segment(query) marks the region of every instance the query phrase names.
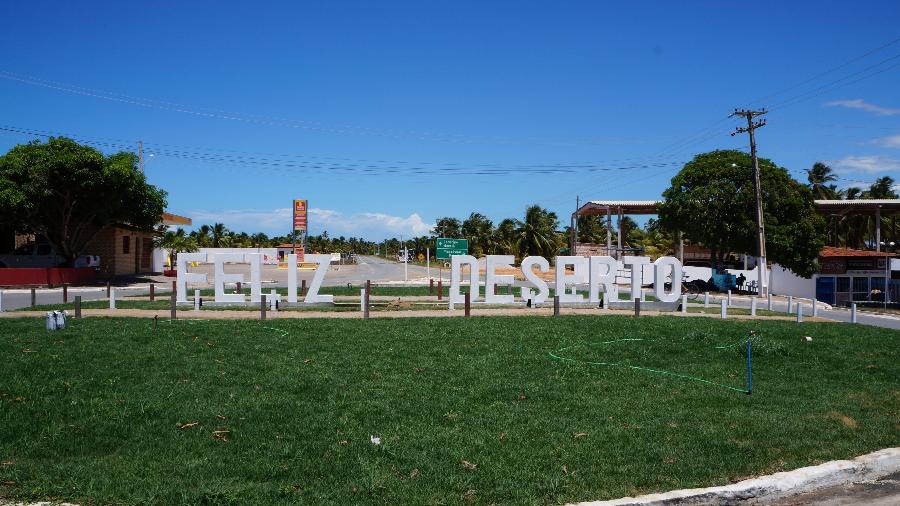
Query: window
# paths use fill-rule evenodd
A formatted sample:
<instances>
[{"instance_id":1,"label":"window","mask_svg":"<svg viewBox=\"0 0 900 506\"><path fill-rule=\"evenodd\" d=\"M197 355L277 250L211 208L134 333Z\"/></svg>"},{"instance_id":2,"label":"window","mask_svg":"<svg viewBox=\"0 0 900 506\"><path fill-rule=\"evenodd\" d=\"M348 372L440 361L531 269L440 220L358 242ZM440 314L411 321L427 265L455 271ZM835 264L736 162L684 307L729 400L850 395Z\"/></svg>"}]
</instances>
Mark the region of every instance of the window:
<instances>
[{"instance_id":1,"label":"window","mask_svg":"<svg viewBox=\"0 0 900 506\"><path fill-rule=\"evenodd\" d=\"M130 253L130 236L123 236L122 249L122 254L126 254Z\"/></svg>"}]
</instances>

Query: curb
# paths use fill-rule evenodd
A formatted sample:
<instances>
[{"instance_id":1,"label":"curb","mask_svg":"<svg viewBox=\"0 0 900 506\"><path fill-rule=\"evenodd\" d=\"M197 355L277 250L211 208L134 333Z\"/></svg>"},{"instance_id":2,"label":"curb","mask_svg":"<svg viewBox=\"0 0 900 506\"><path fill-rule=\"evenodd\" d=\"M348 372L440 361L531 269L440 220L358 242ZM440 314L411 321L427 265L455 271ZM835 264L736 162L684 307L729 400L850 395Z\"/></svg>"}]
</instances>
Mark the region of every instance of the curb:
<instances>
[{"instance_id":1,"label":"curb","mask_svg":"<svg viewBox=\"0 0 900 506\"><path fill-rule=\"evenodd\" d=\"M713 504L732 504L743 501L755 503L765 503L824 488L877 479L900 471L900 448L896 447L881 450L858 457L852 460L837 460L818 465L751 479L724 486L680 490L605 501L576 502L575 506L647 506Z\"/></svg>"}]
</instances>

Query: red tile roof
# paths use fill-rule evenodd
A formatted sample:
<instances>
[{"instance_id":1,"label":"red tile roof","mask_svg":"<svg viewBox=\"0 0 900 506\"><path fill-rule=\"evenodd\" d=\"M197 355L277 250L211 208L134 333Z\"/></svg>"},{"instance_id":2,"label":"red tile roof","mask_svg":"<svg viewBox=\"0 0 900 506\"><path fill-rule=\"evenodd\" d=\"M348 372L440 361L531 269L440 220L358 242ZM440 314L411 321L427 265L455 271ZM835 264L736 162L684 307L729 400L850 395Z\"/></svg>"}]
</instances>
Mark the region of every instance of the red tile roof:
<instances>
[{"instance_id":1,"label":"red tile roof","mask_svg":"<svg viewBox=\"0 0 900 506\"><path fill-rule=\"evenodd\" d=\"M892 257L895 253L878 252L874 251L858 250L854 249L825 246L818 256L827 258L832 257Z\"/></svg>"}]
</instances>

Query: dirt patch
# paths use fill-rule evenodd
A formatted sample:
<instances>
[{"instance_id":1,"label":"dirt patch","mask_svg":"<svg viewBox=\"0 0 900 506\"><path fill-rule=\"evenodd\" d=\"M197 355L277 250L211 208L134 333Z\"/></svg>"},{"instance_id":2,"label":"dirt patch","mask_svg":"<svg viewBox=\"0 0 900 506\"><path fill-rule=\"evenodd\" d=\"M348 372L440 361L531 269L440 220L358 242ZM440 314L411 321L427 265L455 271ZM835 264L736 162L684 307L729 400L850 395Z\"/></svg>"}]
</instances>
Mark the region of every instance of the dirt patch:
<instances>
[{"instance_id":1,"label":"dirt patch","mask_svg":"<svg viewBox=\"0 0 900 506\"><path fill-rule=\"evenodd\" d=\"M858 427L858 422L851 417L842 414L836 411L832 411L829 415L829 417L835 420L839 421L849 428L854 429Z\"/></svg>"}]
</instances>

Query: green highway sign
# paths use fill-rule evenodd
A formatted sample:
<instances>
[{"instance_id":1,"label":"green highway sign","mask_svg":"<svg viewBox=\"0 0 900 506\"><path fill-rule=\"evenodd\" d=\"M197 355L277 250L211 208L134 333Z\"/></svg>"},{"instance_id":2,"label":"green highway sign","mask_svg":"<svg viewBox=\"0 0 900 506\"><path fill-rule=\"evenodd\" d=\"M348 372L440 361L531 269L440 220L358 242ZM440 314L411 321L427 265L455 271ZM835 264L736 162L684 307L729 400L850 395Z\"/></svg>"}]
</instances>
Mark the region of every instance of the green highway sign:
<instances>
[{"instance_id":1,"label":"green highway sign","mask_svg":"<svg viewBox=\"0 0 900 506\"><path fill-rule=\"evenodd\" d=\"M468 254L468 241L465 239L441 238L436 238L436 258L439 260L449 260L454 255L464 255Z\"/></svg>"}]
</instances>

